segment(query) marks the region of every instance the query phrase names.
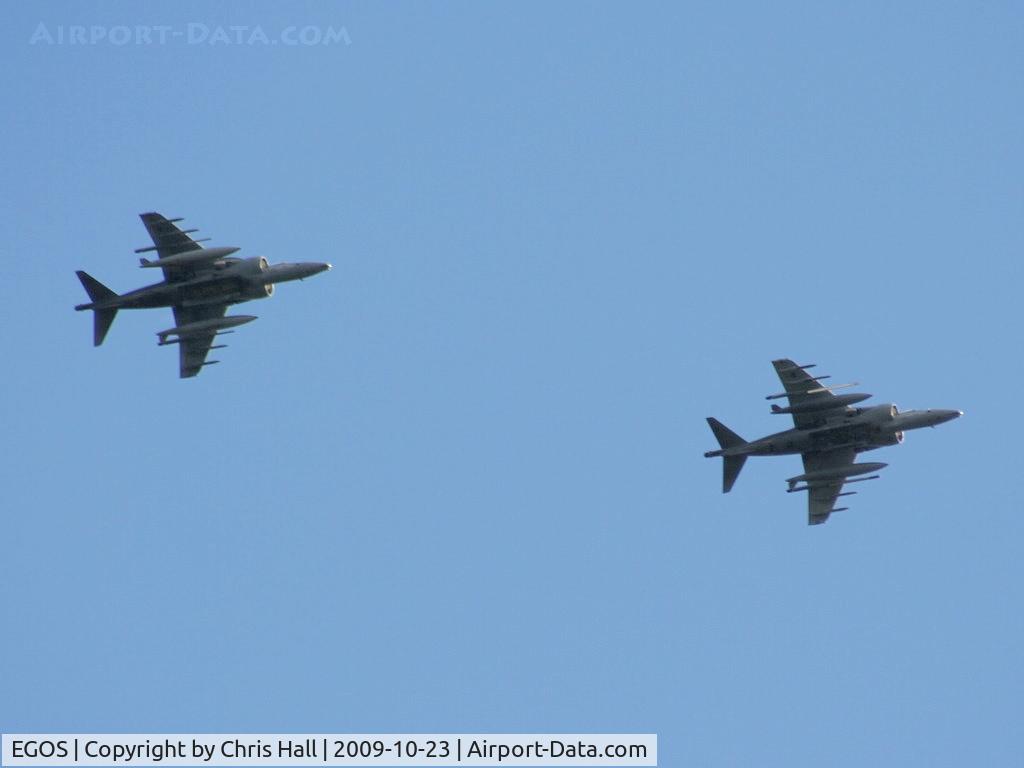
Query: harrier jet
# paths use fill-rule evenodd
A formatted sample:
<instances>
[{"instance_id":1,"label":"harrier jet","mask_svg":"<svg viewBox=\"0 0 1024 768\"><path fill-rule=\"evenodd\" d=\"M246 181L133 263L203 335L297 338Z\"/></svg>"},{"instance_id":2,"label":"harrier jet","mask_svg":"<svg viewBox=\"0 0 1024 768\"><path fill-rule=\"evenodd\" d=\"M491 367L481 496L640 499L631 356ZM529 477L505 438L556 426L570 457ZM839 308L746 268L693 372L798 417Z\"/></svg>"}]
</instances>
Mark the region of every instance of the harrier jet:
<instances>
[{"instance_id":1,"label":"harrier jet","mask_svg":"<svg viewBox=\"0 0 1024 768\"><path fill-rule=\"evenodd\" d=\"M795 427L748 443L714 418L706 419L720 445L720 450L705 452L705 457L724 457L723 494L730 491L748 457L793 454L801 454L805 473L787 479L789 492L808 492L808 524L815 525L826 522L830 514L847 508L833 508L838 497L852 495L855 491L842 492L843 484L876 479L880 476L876 473L888 464L880 462L855 463L857 454L878 448L902 443L906 430L935 426L962 416L960 410L922 410L901 412L892 404L853 407L872 395L853 393L835 395L834 391L856 386L852 384L825 386L820 383L829 376L812 377L806 371L814 365L799 366L787 359L772 361L785 392L768 396L769 400L788 398L788 406L771 405L772 414L792 414Z\"/></svg>"},{"instance_id":2,"label":"harrier jet","mask_svg":"<svg viewBox=\"0 0 1024 768\"><path fill-rule=\"evenodd\" d=\"M272 296L276 283L306 278L332 268L330 264L315 262L269 264L265 257L240 258L232 256L239 247L204 247L198 244L210 238L195 240L188 236L196 229L180 230L175 223L183 219L168 219L153 212L140 215L154 245L137 249L135 253L156 252L157 259L140 258L140 266L145 269L160 268L163 273L164 281L119 295L83 271L76 272L90 299L90 303L78 305L75 310L92 310L94 314L94 345L99 346L103 341L119 309L172 307L175 326L157 333L159 345L178 344L180 354L180 378L197 376L203 366L219 362L205 359L210 351L227 345L213 345L216 336L233 332L229 329L257 319L254 315L225 315L229 305Z\"/></svg>"}]
</instances>

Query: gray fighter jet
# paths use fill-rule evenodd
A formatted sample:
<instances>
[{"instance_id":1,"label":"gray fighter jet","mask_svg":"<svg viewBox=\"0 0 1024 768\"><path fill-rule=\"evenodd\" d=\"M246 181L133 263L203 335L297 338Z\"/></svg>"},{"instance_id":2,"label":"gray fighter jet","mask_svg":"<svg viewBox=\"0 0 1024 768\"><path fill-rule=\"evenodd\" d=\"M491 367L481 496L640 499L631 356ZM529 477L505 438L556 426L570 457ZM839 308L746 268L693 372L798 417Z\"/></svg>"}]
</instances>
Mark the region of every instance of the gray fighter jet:
<instances>
[{"instance_id":1,"label":"gray fighter jet","mask_svg":"<svg viewBox=\"0 0 1024 768\"><path fill-rule=\"evenodd\" d=\"M826 386L820 383L826 376L813 377L805 371L814 365L799 366L787 359L772 361L786 391L768 396L769 400L788 398L789 406L771 405L772 414L792 414L795 428L747 442L712 417L707 420L722 449L704 453L705 457L724 457L723 494L730 491L748 457L801 454L805 473L787 479L789 492L808 492L808 524L814 525L826 522L830 514L847 508L833 508L838 497L852 495L854 491L842 492L843 484L878 479L877 472L888 465L881 462L855 463L856 454L878 448L902 443L906 430L935 426L962 416L960 410L924 410L900 412L893 404L853 407L872 396L863 393L834 394L835 390L846 389L857 384Z\"/></svg>"},{"instance_id":2,"label":"gray fighter jet","mask_svg":"<svg viewBox=\"0 0 1024 768\"><path fill-rule=\"evenodd\" d=\"M99 346L103 341L119 309L172 307L175 326L157 333L159 345L178 344L180 353L180 376L184 378L196 376L203 367L220 361L205 359L210 351L227 345L213 345L216 336L233 332L229 329L257 319L254 315L225 315L229 305L272 296L276 283L303 279L330 269L331 264L315 262L269 264L265 257L240 258L232 256L239 247L204 247L198 244L210 238L195 240L188 236L196 229L180 230L175 223L183 219L168 219L154 212L139 215L154 244L147 247L136 249L136 253L156 252L157 259L140 258L141 269L158 268L163 270L164 281L119 295L83 271L76 273L89 296L90 303L78 305L75 310L92 310L94 314L94 345Z\"/></svg>"}]
</instances>

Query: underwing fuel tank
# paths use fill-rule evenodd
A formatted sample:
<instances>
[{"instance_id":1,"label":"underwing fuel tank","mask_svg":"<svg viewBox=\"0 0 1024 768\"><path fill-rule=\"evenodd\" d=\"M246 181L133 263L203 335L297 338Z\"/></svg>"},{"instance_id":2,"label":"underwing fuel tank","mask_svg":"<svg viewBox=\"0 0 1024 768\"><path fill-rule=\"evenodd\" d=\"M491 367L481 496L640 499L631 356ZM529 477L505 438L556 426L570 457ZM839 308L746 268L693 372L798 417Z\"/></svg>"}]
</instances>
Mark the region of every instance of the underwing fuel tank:
<instances>
[{"instance_id":1,"label":"underwing fuel tank","mask_svg":"<svg viewBox=\"0 0 1024 768\"><path fill-rule=\"evenodd\" d=\"M888 463L878 462L866 462L844 465L810 472L787 479L791 487L800 482L812 482L826 480L835 480L876 472L886 467Z\"/></svg>"},{"instance_id":2,"label":"underwing fuel tank","mask_svg":"<svg viewBox=\"0 0 1024 768\"><path fill-rule=\"evenodd\" d=\"M240 250L240 247L212 247L210 248L198 248L151 261L147 259L141 259L139 265L143 268L170 267L179 267L215 261L228 256Z\"/></svg>"},{"instance_id":3,"label":"underwing fuel tank","mask_svg":"<svg viewBox=\"0 0 1024 768\"><path fill-rule=\"evenodd\" d=\"M247 315L236 315L193 322L162 331L157 333L160 346L177 342L168 342L167 337L172 335L181 338L197 335L204 335L245 324L257 319L257 316Z\"/></svg>"},{"instance_id":4,"label":"underwing fuel tank","mask_svg":"<svg viewBox=\"0 0 1024 768\"><path fill-rule=\"evenodd\" d=\"M773 404L770 411L774 414L800 414L833 409L861 402L873 396L869 394L859 393L850 393L812 401L783 407Z\"/></svg>"}]
</instances>

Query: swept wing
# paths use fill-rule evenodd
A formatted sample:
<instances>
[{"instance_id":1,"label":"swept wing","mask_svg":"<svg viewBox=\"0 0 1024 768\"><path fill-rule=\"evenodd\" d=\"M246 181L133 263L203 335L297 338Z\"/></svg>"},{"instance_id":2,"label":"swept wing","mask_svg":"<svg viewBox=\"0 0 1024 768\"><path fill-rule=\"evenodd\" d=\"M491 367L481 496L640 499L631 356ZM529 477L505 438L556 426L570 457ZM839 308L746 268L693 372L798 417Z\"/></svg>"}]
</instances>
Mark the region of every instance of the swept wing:
<instances>
[{"instance_id":1,"label":"swept wing","mask_svg":"<svg viewBox=\"0 0 1024 768\"><path fill-rule=\"evenodd\" d=\"M152 247L136 249L136 253L155 252L160 260L186 253L199 251L203 249L200 244L209 238L195 240L188 235L197 229L182 230L176 224L181 218L169 219L158 213L150 212L139 215L154 244ZM162 266L166 282L177 282L188 279L198 271L211 268L211 262L197 264L193 263Z\"/></svg>"},{"instance_id":2,"label":"swept wing","mask_svg":"<svg viewBox=\"0 0 1024 768\"><path fill-rule=\"evenodd\" d=\"M176 342L179 346L180 378L187 378L196 376L204 365L214 364L219 361L205 361L211 349L225 346L213 344L218 332L211 330L182 336ZM222 319L228 307L227 303L219 303L185 307L173 306L176 327L186 326L201 321Z\"/></svg>"},{"instance_id":3,"label":"swept wing","mask_svg":"<svg viewBox=\"0 0 1024 768\"><path fill-rule=\"evenodd\" d=\"M795 427L799 429L809 429L821 425L850 410L848 406L834 395L831 389L821 383L819 379L808 374L806 369L814 366L799 366L790 359L773 360L773 365L785 390L782 394L769 396L769 400L787 396L791 410ZM863 398L867 395L856 397Z\"/></svg>"},{"instance_id":4,"label":"swept wing","mask_svg":"<svg viewBox=\"0 0 1024 768\"><path fill-rule=\"evenodd\" d=\"M846 508L835 508L836 501L842 492L843 485L847 481L847 477L834 477L827 479L805 481L808 497L808 525L817 525L826 522L833 511L840 511ZM832 470L840 470L853 464L857 454L853 446L827 451L806 453L801 456L806 474Z\"/></svg>"}]
</instances>

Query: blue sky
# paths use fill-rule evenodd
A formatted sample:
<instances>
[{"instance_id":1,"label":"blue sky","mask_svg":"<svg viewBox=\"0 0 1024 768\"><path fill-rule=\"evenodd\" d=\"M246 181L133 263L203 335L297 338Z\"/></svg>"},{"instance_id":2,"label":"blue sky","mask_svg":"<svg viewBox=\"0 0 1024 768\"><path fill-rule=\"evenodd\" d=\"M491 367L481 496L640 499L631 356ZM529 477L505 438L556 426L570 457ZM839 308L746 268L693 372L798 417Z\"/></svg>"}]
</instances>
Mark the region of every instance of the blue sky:
<instances>
[{"instance_id":1,"label":"blue sky","mask_svg":"<svg viewBox=\"0 0 1024 768\"><path fill-rule=\"evenodd\" d=\"M6 355L0 729L9 732L658 732L662 766L1010 765L1020 761L1019 704L1024 685L1019 445L1020 328L1024 14L1016 3L809 3L594 4L34 4L9 7L0 50L5 120L0 338ZM901 406L963 408L965 418L872 455L892 465L825 526L807 528L804 501L783 492L798 459L751 460L727 497L704 417L714 415L748 439L785 427L762 397L779 389L769 360L789 356ZM180 216L218 244L279 260L329 260L335 270L244 308L261 319L230 337L219 364L192 381L177 380L177 354L154 343L170 312L120 313L104 346L94 350L76 268L122 292L147 282L131 250L147 243L138 212ZM350 45L28 44L39 25L258 26L272 39L288 26L345 27Z\"/></svg>"}]
</instances>

